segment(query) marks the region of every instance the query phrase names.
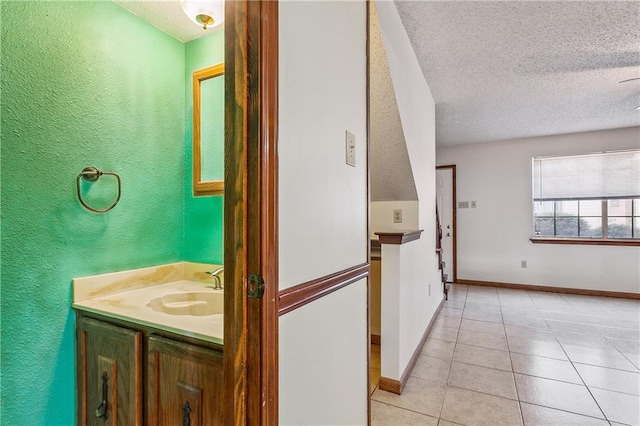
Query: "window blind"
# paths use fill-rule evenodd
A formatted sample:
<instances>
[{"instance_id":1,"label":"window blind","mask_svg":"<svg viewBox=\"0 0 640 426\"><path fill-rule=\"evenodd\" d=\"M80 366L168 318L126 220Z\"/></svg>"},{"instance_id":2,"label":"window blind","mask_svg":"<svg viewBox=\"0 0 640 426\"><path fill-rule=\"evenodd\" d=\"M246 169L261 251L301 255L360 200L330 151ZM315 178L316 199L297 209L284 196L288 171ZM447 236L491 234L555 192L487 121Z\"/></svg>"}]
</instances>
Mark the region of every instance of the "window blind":
<instances>
[{"instance_id":1,"label":"window blind","mask_svg":"<svg viewBox=\"0 0 640 426\"><path fill-rule=\"evenodd\" d=\"M533 201L542 201L584 199L611 199L640 197L640 149L630 151L623 151L560 157L533 157Z\"/></svg>"}]
</instances>

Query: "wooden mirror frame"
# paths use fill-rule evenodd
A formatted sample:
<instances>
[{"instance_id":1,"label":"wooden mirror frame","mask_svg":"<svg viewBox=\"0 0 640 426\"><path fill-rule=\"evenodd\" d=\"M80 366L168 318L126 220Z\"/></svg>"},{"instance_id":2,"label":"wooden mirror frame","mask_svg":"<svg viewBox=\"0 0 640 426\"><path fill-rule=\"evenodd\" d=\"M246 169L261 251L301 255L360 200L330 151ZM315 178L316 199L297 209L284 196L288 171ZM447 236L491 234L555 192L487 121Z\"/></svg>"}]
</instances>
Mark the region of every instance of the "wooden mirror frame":
<instances>
[{"instance_id":1,"label":"wooden mirror frame","mask_svg":"<svg viewBox=\"0 0 640 426\"><path fill-rule=\"evenodd\" d=\"M219 64L213 66L194 71L192 76L193 96L193 135L192 139L193 147L193 192L194 196L212 195L224 195L224 180L220 180L202 181L201 129L201 82L223 75L224 75L224 64Z\"/></svg>"}]
</instances>

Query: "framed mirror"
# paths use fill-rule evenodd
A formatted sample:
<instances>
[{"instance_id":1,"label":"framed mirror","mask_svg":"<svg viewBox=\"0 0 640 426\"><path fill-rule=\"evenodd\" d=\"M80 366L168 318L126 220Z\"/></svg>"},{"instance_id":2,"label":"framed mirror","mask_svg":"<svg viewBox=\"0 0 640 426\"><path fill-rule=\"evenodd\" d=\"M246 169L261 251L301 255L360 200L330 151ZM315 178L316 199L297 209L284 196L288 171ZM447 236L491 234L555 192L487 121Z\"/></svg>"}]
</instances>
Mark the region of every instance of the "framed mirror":
<instances>
[{"instance_id":1,"label":"framed mirror","mask_svg":"<svg viewBox=\"0 0 640 426\"><path fill-rule=\"evenodd\" d=\"M224 191L224 64L219 64L193 72L192 80L193 84L193 192L195 196L210 195L223 195Z\"/></svg>"}]
</instances>

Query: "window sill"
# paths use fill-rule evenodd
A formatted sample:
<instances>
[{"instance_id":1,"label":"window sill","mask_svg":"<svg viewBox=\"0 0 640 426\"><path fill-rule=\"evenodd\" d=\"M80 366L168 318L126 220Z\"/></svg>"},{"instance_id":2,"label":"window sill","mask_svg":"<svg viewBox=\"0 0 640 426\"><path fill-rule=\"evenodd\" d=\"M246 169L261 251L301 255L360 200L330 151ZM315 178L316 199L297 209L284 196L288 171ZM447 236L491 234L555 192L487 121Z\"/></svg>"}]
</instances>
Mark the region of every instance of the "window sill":
<instances>
[{"instance_id":1,"label":"window sill","mask_svg":"<svg viewBox=\"0 0 640 426\"><path fill-rule=\"evenodd\" d=\"M599 245L622 246L640 246L640 239L607 239L589 238L591 239L583 238L553 238L535 237L531 237L530 241L535 244L560 244L583 245Z\"/></svg>"}]
</instances>

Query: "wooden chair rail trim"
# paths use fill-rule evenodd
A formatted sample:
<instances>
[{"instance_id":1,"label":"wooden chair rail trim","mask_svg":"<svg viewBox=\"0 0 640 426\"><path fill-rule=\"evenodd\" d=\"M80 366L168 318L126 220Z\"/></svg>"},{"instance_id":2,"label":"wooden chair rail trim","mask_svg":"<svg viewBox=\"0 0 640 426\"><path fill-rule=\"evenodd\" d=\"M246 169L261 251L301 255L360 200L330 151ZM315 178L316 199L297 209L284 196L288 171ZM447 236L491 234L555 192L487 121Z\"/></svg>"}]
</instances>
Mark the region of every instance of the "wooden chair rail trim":
<instances>
[{"instance_id":1,"label":"wooden chair rail trim","mask_svg":"<svg viewBox=\"0 0 640 426\"><path fill-rule=\"evenodd\" d=\"M294 286L280 291L278 298L279 316L289 312L327 295L361 279L368 277L370 267L369 263L365 263L313 280L300 284Z\"/></svg>"},{"instance_id":2,"label":"wooden chair rail trim","mask_svg":"<svg viewBox=\"0 0 640 426\"><path fill-rule=\"evenodd\" d=\"M529 240L535 244L559 244L582 245L596 245L619 246L640 246L640 239L616 239L578 238L553 238L533 237Z\"/></svg>"},{"instance_id":3,"label":"wooden chair rail trim","mask_svg":"<svg viewBox=\"0 0 640 426\"><path fill-rule=\"evenodd\" d=\"M443 298L430 321L420 341L399 380L390 379L385 377L380 377L379 386L380 389L400 395L406 384L414 367L417 362L425 343L437 317L445 302L445 299Z\"/></svg>"},{"instance_id":4,"label":"wooden chair rail trim","mask_svg":"<svg viewBox=\"0 0 640 426\"><path fill-rule=\"evenodd\" d=\"M391 244L398 245L408 243L408 242L420 239L421 234L424 230L412 230L393 232L375 232L376 235L378 235L380 244Z\"/></svg>"},{"instance_id":5,"label":"wooden chair rail trim","mask_svg":"<svg viewBox=\"0 0 640 426\"><path fill-rule=\"evenodd\" d=\"M640 299L640 293L620 292L598 290L582 289L558 287L512 283L496 282L483 281L463 279L459 279L455 282L458 284L495 287L517 289L535 291L550 292L568 294L595 296L636 299Z\"/></svg>"}]
</instances>

